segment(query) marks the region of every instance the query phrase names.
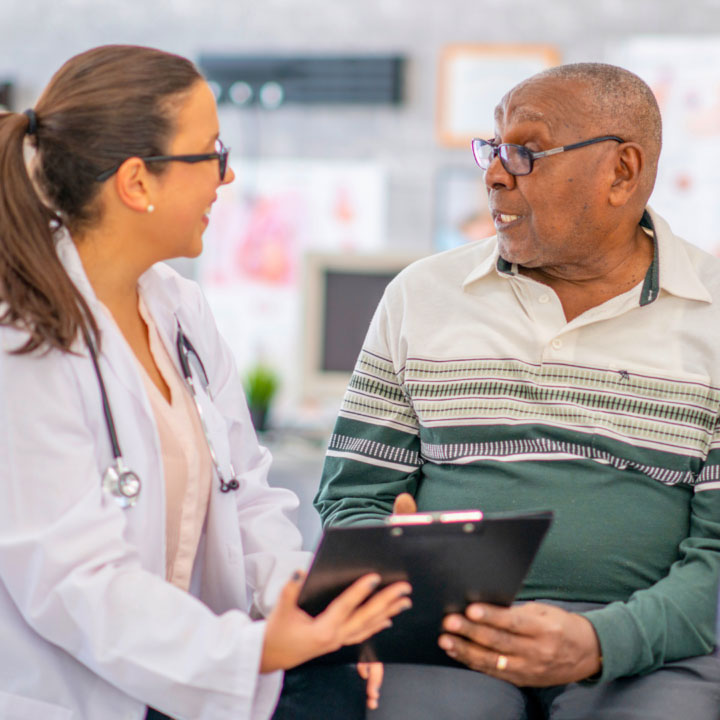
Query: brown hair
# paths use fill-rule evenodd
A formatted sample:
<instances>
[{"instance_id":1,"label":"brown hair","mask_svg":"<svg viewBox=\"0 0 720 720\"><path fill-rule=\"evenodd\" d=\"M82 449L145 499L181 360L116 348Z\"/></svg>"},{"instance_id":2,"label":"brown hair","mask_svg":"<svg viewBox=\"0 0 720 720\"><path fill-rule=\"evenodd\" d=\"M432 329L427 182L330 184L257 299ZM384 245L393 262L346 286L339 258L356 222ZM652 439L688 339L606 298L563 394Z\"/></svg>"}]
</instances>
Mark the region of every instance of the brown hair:
<instances>
[{"instance_id":1,"label":"brown hair","mask_svg":"<svg viewBox=\"0 0 720 720\"><path fill-rule=\"evenodd\" d=\"M15 352L25 353L52 347L68 352L79 332L88 333L99 340L98 328L86 302L65 271L55 251L55 237L63 226L73 232L92 225L100 218L96 201L101 185L96 176L129 158L164 154L173 133L176 107L201 76L190 60L166 52L142 47L117 45L97 47L68 60L53 77L35 106L36 119L24 114L0 113L0 324L23 328L30 334L26 343ZM32 180L28 174L24 158L24 143L27 132L38 153ZM162 173L165 163L147 164L149 172Z\"/></svg>"}]
</instances>

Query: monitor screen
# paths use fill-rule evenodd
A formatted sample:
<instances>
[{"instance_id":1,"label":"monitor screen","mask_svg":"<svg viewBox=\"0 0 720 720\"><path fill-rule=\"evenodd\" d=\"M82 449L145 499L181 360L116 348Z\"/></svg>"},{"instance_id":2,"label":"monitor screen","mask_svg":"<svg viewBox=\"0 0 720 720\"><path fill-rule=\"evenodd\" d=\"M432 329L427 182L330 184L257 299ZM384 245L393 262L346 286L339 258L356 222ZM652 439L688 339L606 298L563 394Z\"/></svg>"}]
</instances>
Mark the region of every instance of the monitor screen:
<instances>
[{"instance_id":1,"label":"monitor screen","mask_svg":"<svg viewBox=\"0 0 720 720\"><path fill-rule=\"evenodd\" d=\"M302 398L312 404L327 400L335 403L344 393L362 347L372 318L388 284L402 269L422 256L416 253L383 251L367 254L323 253L307 253L304 257L303 361L299 392Z\"/></svg>"},{"instance_id":2,"label":"monitor screen","mask_svg":"<svg viewBox=\"0 0 720 720\"><path fill-rule=\"evenodd\" d=\"M328 269L324 275L325 292L324 320L322 331L321 371L329 371L352 372L373 315L387 285L399 271L379 272L357 272Z\"/></svg>"}]
</instances>

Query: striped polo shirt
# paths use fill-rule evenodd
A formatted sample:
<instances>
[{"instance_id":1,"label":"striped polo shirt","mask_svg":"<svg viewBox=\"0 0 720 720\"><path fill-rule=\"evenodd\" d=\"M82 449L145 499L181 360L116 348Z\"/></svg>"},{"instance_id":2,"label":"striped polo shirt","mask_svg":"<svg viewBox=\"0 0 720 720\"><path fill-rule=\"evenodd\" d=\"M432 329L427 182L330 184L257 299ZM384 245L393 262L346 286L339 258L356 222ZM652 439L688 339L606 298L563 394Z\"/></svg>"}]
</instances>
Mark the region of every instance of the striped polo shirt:
<instances>
[{"instance_id":1,"label":"striped polo shirt","mask_svg":"<svg viewBox=\"0 0 720 720\"><path fill-rule=\"evenodd\" d=\"M500 258L495 237L420 260L405 270L388 287L374 317L343 402L331 440L316 504L326 523L348 524L380 520L391 512L394 497L405 490L415 496L420 510L478 508L486 512L552 509L556 518L522 590L522 597L616 603L590 617L600 637L605 659L604 678L645 671L654 663L707 651L713 644L720 533L720 261L673 235L665 221L649 209L641 220L656 245L653 260L643 283L567 321L557 294Z\"/></svg>"}]
</instances>

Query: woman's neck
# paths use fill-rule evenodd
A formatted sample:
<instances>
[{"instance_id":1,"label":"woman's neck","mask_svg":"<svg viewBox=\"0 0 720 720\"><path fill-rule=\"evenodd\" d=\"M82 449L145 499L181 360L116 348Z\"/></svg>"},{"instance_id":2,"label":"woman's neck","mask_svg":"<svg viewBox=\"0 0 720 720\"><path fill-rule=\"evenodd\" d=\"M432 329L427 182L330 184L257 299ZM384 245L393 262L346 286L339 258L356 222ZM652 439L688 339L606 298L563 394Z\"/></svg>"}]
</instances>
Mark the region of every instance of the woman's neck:
<instances>
[{"instance_id":1,"label":"woman's neck","mask_svg":"<svg viewBox=\"0 0 720 720\"><path fill-rule=\"evenodd\" d=\"M156 364L151 351L147 326L140 313L137 286L139 277L152 265L152 261L138 259L138 253L133 251L132 239L114 236L110 233L103 233L101 238L97 234L84 236L74 240L87 277L98 299L106 306L133 353L168 402L171 400L170 391Z\"/></svg>"},{"instance_id":2,"label":"woman's neck","mask_svg":"<svg viewBox=\"0 0 720 720\"><path fill-rule=\"evenodd\" d=\"M86 275L97 297L111 312L116 318L120 316L137 315L137 287L138 279L150 265L139 260L131 251L132 245L123 238L117 237L110 233L103 233L101 238L96 232L73 239Z\"/></svg>"}]
</instances>

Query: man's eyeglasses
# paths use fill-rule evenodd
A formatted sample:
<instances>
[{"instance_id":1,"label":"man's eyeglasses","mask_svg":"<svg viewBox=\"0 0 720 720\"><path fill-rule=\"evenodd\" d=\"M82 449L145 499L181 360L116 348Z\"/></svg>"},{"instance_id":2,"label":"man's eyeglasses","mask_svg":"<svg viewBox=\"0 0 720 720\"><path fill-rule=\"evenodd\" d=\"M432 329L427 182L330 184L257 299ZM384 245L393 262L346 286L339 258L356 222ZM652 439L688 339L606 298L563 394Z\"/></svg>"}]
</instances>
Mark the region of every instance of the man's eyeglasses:
<instances>
[{"instance_id":1,"label":"man's eyeglasses","mask_svg":"<svg viewBox=\"0 0 720 720\"><path fill-rule=\"evenodd\" d=\"M175 161L189 163L195 163L210 160L217 159L219 163L219 174L221 183L224 179L226 174L229 154L230 149L225 147L221 140L217 139L215 143L216 151L212 153L179 155L165 155L149 156L145 157L139 156L145 163ZM122 163L120 163L104 171L96 177L96 181L103 182L113 175L119 168Z\"/></svg>"},{"instance_id":2,"label":"man's eyeglasses","mask_svg":"<svg viewBox=\"0 0 720 720\"><path fill-rule=\"evenodd\" d=\"M539 152L534 152L522 145L506 143L495 144L490 141L479 139L472 139L472 150L477 165L483 170L487 170L495 157L499 157L503 168L510 174L516 176L528 175L532 172L535 160L597 143L611 140L621 143L626 142L619 137L609 135L594 138L584 141Z\"/></svg>"}]
</instances>

